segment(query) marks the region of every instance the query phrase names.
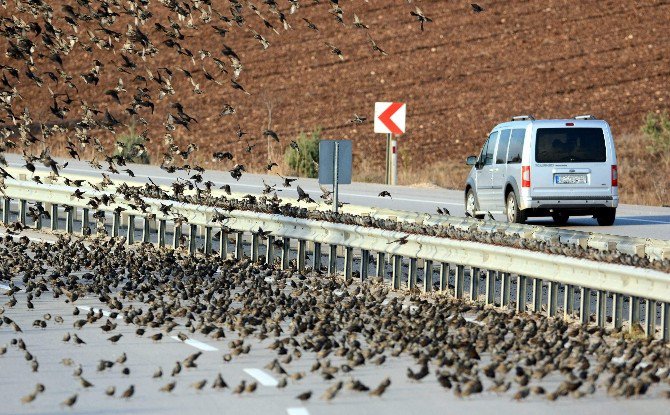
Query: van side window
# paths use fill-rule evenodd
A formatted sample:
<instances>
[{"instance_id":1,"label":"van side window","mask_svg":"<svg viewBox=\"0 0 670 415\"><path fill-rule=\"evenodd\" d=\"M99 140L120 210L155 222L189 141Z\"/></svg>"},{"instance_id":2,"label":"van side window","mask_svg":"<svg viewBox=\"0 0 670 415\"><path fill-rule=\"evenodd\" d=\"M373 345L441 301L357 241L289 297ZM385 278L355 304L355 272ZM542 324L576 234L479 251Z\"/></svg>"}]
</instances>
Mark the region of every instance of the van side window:
<instances>
[{"instance_id":1,"label":"van side window","mask_svg":"<svg viewBox=\"0 0 670 415\"><path fill-rule=\"evenodd\" d=\"M507 159L507 164L517 164L521 163L522 159L522 153L524 144L525 132L527 132L523 129L515 129L512 130Z\"/></svg>"},{"instance_id":2,"label":"van side window","mask_svg":"<svg viewBox=\"0 0 670 415\"><path fill-rule=\"evenodd\" d=\"M501 132L496 153L496 159L495 164L506 164L506 157L507 151L511 130L507 129Z\"/></svg>"},{"instance_id":3,"label":"van side window","mask_svg":"<svg viewBox=\"0 0 670 415\"><path fill-rule=\"evenodd\" d=\"M490 135L484 148L482 156L483 157L484 165L489 165L493 164L493 160L496 141L498 135L497 131Z\"/></svg>"}]
</instances>

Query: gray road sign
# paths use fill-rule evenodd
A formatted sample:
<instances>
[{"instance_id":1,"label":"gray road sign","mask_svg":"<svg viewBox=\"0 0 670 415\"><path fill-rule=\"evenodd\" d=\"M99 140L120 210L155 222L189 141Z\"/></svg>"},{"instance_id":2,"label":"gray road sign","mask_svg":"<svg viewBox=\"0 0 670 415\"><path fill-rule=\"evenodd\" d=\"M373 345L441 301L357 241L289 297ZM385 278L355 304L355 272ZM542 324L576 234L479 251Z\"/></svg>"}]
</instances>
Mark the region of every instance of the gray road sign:
<instances>
[{"instance_id":1,"label":"gray road sign","mask_svg":"<svg viewBox=\"0 0 670 415\"><path fill-rule=\"evenodd\" d=\"M337 183L342 184L350 184L352 179L352 145L351 140L322 140L319 144L319 175L318 180L320 184L333 184L335 171L335 143L339 143L338 165L337 173L338 177Z\"/></svg>"}]
</instances>

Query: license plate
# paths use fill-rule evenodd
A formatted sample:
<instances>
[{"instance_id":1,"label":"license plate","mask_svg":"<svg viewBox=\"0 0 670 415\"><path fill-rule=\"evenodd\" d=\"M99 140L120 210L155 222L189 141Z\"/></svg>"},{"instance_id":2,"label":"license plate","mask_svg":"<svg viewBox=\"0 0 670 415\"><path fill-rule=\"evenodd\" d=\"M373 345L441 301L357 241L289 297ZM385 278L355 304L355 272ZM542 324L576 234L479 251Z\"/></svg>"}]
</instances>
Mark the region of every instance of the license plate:
<instances>
[{"instance_id":1,"label":"license plate","mask_svg":"<svg viewBox=\"0 0 670 415\"><path fill-rule=\"evenodd\" d=\"M555 177L555 184L587 184L587 176L583 174L572 174L560 175L556 174Z\"/></svg>"}]
</instances>

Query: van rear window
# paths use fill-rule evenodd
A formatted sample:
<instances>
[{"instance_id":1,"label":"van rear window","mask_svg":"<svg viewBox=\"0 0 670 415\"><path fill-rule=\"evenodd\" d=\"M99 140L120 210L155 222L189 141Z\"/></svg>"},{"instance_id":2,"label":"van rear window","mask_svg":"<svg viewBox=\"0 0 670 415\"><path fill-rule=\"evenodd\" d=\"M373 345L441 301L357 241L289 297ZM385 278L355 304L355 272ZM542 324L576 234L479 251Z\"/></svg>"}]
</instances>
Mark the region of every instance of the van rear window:
<instances>
[{"instance_id":1,"label":"van rear window","mask_svg":"<svg viewBox=\"0 0 670 415\"><path fill-rule=\"evenodd\" d=\"M606 162L606 151L604 135L602 128L539 128L536 134L535 161L539 163L559 163L582 162Z\"/></svg>"}]
</instances>

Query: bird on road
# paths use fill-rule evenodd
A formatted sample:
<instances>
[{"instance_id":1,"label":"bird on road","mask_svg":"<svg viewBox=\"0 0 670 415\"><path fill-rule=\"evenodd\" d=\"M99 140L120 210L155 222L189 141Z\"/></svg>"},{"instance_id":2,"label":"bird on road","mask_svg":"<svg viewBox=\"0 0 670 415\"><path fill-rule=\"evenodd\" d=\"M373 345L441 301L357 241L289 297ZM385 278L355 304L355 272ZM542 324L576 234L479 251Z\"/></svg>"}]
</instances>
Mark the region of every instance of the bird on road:
<instances>
[{"instance_id":1,"label":"bird on road","mask_svg":"<svg viewBox=\"0 0 670 415\"><path fill-rule=\"evenodd\" d=\"M392 198L391 193L385 190L378 194L378 197L387 197Z\"/></svg>"},{"instance_id":2,"label":"bird on road","mask_svg":"<svg viewBox=\"0 0 670 415\"><path fill-rule=\"evenodd\" d=\"M296 396L296 399L298 399L302 401L306 401L310 399L312 395L312 391L306 391Z\"/></svg>"}]
</instances>

